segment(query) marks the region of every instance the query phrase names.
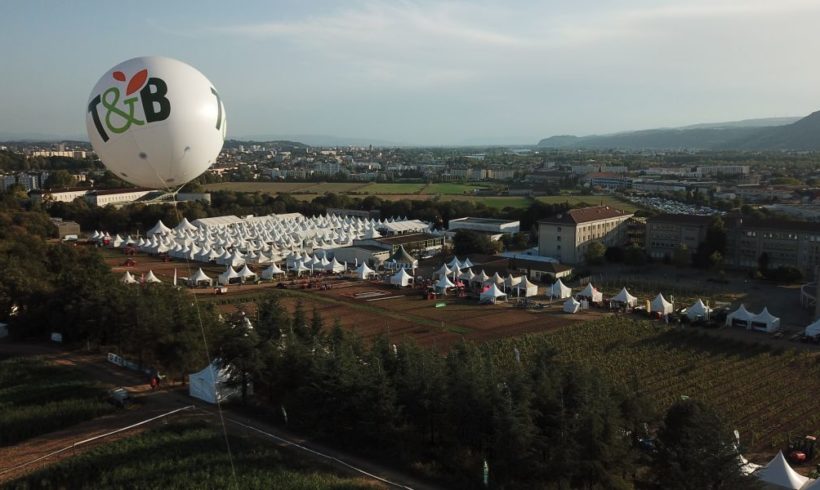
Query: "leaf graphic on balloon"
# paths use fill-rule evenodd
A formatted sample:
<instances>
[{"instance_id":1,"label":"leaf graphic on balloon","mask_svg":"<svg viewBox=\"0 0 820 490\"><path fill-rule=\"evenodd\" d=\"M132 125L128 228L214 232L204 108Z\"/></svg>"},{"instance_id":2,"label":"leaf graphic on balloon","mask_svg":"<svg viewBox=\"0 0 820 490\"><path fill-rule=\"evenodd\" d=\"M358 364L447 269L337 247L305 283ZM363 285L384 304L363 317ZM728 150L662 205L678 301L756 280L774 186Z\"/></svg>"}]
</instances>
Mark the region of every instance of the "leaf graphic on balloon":
<instances>
[{"instance_id":1,"label":"leaf graphic on balloon","mask_svg":"<svg viewBox=\"0 0 820 490\"><path fill-rule=\"evenodd\" d=\"M143 69L135 74L128 83L126 91L126 95L129 95L135 92L143 86L147 79L148 74L147 69Z\"/></svg>"},{"instance_id":2,"label":"leaf graphic on balloon","mask_svg":"<svg viewBox=\"0 0 820 490\"><path fill-rule=\"evenodd\" d=\"M116 71L112 74L114 79L123 82L126 80L125 74L121 71Z\"/></svg>"}]
</instances>

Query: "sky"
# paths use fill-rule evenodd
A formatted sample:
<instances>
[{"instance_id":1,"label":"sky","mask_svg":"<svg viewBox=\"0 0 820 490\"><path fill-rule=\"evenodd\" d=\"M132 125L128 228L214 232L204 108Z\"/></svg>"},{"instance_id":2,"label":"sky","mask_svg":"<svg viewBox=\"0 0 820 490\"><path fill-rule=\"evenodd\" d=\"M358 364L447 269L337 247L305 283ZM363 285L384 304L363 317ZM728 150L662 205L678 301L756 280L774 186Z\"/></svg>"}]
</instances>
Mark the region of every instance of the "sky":
<instances>
[{"instance_id":1,"label":"sky","mask_svg":"<svg viewBox=\"0 0 820 490\"><path fill-rule=\"evenodd\" d=\"M220 92L228 117L228 136L329 135L412 145L535 144L539 139L560 133L581 135L775 116L803 116L820 108L820 0L604 0L500 1L496 2L404 1L161 1L142 0L138 2L5 0L0 7L0 133L85 136L84 110L91 90L99 77L117 63L136 56L159 55L180 59L198 68Z\"/></svg>"}]
</instances>

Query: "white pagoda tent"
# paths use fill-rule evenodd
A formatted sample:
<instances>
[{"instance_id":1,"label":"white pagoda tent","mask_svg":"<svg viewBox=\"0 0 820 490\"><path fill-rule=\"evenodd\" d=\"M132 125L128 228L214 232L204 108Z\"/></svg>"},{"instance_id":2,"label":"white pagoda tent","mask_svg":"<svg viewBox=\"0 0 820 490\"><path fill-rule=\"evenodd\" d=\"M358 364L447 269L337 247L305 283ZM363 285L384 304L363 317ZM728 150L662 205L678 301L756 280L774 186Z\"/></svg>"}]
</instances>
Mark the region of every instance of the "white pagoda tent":
<instances>
[{"instance_id":1,"label":"white pagoda tent","mask_svg":"<svg viewBox=\"0 0 820 490\"><path fill-rule=\"evenodd\" d=\"M538 295L538 286L535 284L529 281L526 275L520 277L518 283L513 286L513 289L515 289L517 297L518 296L530 297Z\"/></svg>"},{"instance_id":2,"label":"white pagoda tent","mask_svg":"<svg viewBox=\"0 0 820 490\"><path fill-rule=\"evenodd\" d=\"M445 294L448 288L454 288L455 285L446 275L442 275L439 280L435 284L435 288Z\"/></svg>"},{"instance_id":3,"label":"white pagoda tent","mask_svg":"<svg viewBox=\"0 0 820 490\"><path fill-rule=\"evenodd\" d=\"M773 316L765 306L762 312L754 316L751 320L751 328L755 330L766 332L774 332L780 329L780 318Z\"/></svg>"},{"instance_id":4,"label":"white pagoda tent","mask_svg":"<svg viewBox=\"0 0 820 490\"><path fill-rule=\"evenodd\" d=\"M585 298L594 303L598 303L602 301L603 297L602 293L598 290L589 282L588 285L580 292L576 296L581 298Z\"/></svg>"},{"instance_id":5,"label":"white pagoda tent","mask_svg":"<svg viewBox=\"0 0 820 490\"><path fill-rule=\"evenodd\" d=\"M459 276L459 279L465 282L471 282L475 276L475 275L470 268L466 268Z\"/></svg>"},{"instance_id":6,"label":"white pagoda tent","mask_svg":"<svg viewBox=\"0 0 820 490\"><path fill-rule=\"evenodd\" d=\"M434 273L434 277L446 276L450 275L453 271L446 265L448 264L444 264Z\"/></svg>"},{"instance_id":7,"label":"white pagoda tent","mask_svg":"<svg viewBox=\"0 0 820 490\"><path fill-rule=\"evenodd\" d=\"M460 268L462 263L458 260L457 256L452 257L454 258L446 265L451 269Z\"/></svg>"},{"instance_id":8,"label":"white pagoda tent","mask_svg":"<svg viewBox=\"0 0 820 490\"><path fill-rule=\"evenodd\" d=\"M186 217L183 217L179 224L173 229L176 231L197 231L198 229L197 227L190 223Z\"/></svg>"},{"instance_id":9,"label":"white pagoda tent","mask_svg":"<svg viewBox=\"0 0 820 490\"><path fill-rule=\"evenodd\" d=\"M204 273L200 267L195 274L188 279L189 286L198 286L206 282L209 286L213 284L213 280Z\"/></svg>"},{"instance_id":10,"label":"white pagoda tent","mask_svg":"<svg viewBox=\"0 0 820 490\"><path fill-rule=\"evenodd\" d=\"M284 274L286 273L276 265L272 263L269 267L262 271L260 275L262 279L269 280L273 279L274 276Z\"/></svg>"},{"instance_id":11,"label":"white pagoda tent","mask_svg":"<svg viewBox=\"0 0 820 490\"><path fill-rule=\"evenodd\" d=\"M751 322L755 315L749 312L742 303L739 308L733 312L729 313L726 318L725 325L728 326L741 326L748 329L750 328Z\"/></svg>"},{"instance_id":12,"label":"white pagoda tent","mask_svg":"<svg viewBox=\"0 0 820 490\"><path fill-rule=\"evenodd\" d=\"M686 309L686 315L690 321L695 321L700 318L706 320L704 319L708 319L711 309L704 304L700 298L692 305Z\"/></svg>"},{"instance_id":13,"label":"white pagoda tent","mask_svg":"<svg viewBox=\"0 0 820 490\"><path fill-rule=\"evenodd\" d=\"M249 268L246 263L243 268L238 272L239 277L240 277L242 282L250 281L256 279L257 275Z\"/></svg>"},{"instance_id":14,"label":"white pagoda tent","mask_svg":"<svg viewBox=\"0 0 820 490\"><path fill-rule=\"evenodd\" d=\"M155 276L151 269L149 271L145 277L145 279L144 279L146 283L161 283L162 281Z\"/></svg>"},{"instance_id":15,"label":"white pagoda tent","mask_svg":"<svg viewBox=\"0 0 820 490\"><path fill-rule=\"evenodd\" d=\"M219 275L217 280L218 284L222 285L226 285L230 284L231 280L239 279L240 277L238 273L234 269L231 265L228 265L225 272Z\"/></svg>"},{"instance_id":16,"label":"white pagoda tent","mask_svg":"<svg viewBox=\"0 0 820 490\"><path fill-rule=\"evenodd\" d=\"M777 455L764 467L754 474L760 481L769 485L773 488L784 489L799 490L811 480L799 474L791 468L783 455L782 451L779 451Z\"/></svg>"},{"instance_id":17,"label":"white pagoda tent","mask_svg":"<svg viewBox=\"0 0 820 490\"><path fill-rule=\"evenodd\" d=\"M214 360L214 362L201 371L189 375L189 395L209 403L214 404L224 401L233 396L238 396L241 392L241 387L237 386L230 382L230 371L228 367L221 367L219 360Z\"/></svg>"},{"instance_id":18,"label":"white pagoda tent","mask_svg":"<svg viewBox=\"0 0 820 490\"><path fill-rule=\"evenodd\" d=\"M362 262L359 266L355 271L356 277L362 280L365 280L375 275L375 271L368 267L366 263Z\"/></svg>"},{"instance_id":19,"label":"white pagoda tent","mask_svg":"<svg viewBox=\"0 0 820 490\"><path fill-rule=\"evenodd\" d=\"M563 310L564 312L573 314L578 312L580 308L581 303L574 298L570 296L566 300L563 305Z\"/></svg>"},{"instance_id":20,"label":"white pagoda tent","mask_svg":"<svg viewBox=\"0 0 820 490\"><path fill-rule=\"evenodd\" d=\"M818 320L807 326L804 331L804 335L808 337L812 337L820 335L820 318Z\"/></svg>"},{"instance_id":21,"label":"white pagoda tent","mask_svg":"<svg viewBox=\"0 0 820 490\"><path fill-rule=\"evenodd\" d=\"M345 271L345 266L337 261L334 256L333 260L328 263L324 268L327 272L328 271L335 273L339 273Z\"/></svg>"},{"instance_id":22,"label":"white pagoda tent","mask_svg":"<svg viewBox=\"0 0 820 490\"><path fill-rule=\"evenodd\" d=\"M474 282L482 284L490 279L490 277L486 274L484 270L482 269L480 273L474 276L471 281Z\"/></svg>"},{"instance_id":23,"label":"white pagoda tent","mask_svg":"<svg viewBox=\"0 0 820 490\"><path fill-rule=\"evenodd\" d=\"M404 287L409 286L413 279L411 275L406 272L406 269L402 268L396 273L389 278L390 284L395 285L400 287Z\"/></svg>"},{"instance_id":24,"label":"white pagoda tent","mask_svg":"<svg viewBox=\"0 0 820 490\"><path fill-rule=\"evenodd\" d=\"M629 293L625 287L615 296L611 301L624 304L628 306L634 306L637 302L637 298Z\"/></svg>"},{"instance_id":25,"label":"white pagoda tent","mask_svg":"<svg viewBox=\"0 0 820 490\"><path fill-rule=\"evenodd\" d=\"M497 284L492 283L486 290L480 293L480 303L496 303L499 298L504 298L506 301L507 295L502 290L498 288Z\"/></svg>"},{"instance_id":26,"label":"white pagoda tent","mask_svg":"<svg viewBox=\"0 0 820 490\"><path fill-rule=\"evenodd\" d=\"M121 282L124 284L135 284L138 282L129 271L126 271L122 278L121 277Z\"/></svg>"},{"instance_id":27,"label":"white pagoda tent","mask_svg":"<svg viewBox=\"0 0 820 490\"><path fill-rule=\"evenodd\" d=\"M146 236L150 236L159 234L160 235L164 235L170 233L172 230L168 227L159 219L158 222L150 229L146 232Z\"/></svg>"},{"instance_id":28,"label":"white pagoda tent","mask_svg":"<svg viewBox=\"0 0 820 490\"><path fill-rule=\"evenodd\" d=\"M668 301L663 297L662 293L659 293L650 303L649 312L656 312L662 315L670 315L673 311L673 307L672 303Z\"/></svg>"},{"instance_id":29,"label":"white pagoda tent","mask_svg":"<svg viewBox=\"0 0 820 490\"><path fill-rule=\"evenodd\" d=\"M563 283L559 277L555 282L550 288L549 296L553 299L562 299L571 297L572 293L570 288Z\"/></svg>"}]
</instances>

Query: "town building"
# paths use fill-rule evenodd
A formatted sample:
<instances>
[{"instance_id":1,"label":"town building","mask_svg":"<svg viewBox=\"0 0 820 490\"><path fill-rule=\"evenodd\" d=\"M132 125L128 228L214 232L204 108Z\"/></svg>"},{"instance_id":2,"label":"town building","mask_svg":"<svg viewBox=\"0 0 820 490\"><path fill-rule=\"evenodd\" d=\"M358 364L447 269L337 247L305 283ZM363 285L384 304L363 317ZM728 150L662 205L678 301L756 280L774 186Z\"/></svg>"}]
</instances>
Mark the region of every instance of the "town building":
<instances>
[{"instance_id":1,"label":"town building","mask_svg":"<svg viewBox=\"0 0 820 490\"><path fill-rule=\"evenodd\" d=\"M584 256L590 243L597 241L607 246L620 246L625 244L628 239L627 227L626 222L633 214L607 206L594 206L582 208L573 209L538 222L538 256L551 257L563 263L576 264L584 261Z\"/></svg>"},{"instance_id":2,"label":"town building","mask_svg":"<svg viewBox=\"0 0 820 490\"><path fill-rule=\"evenodd\" d=\"M588 184L592 187L597 187L609 190L620 190L632 187L633 179L624 175L610 172L592 172L584 175L582 179L583 182Z\"/></svg>"},{"instance_id":3,"label":"town building","mask_svg":"<svg viewBox=\"0 0 820 490\"><path fill-rule=\"evenodd\" d=\"M89 189L85 188L73 188L59 191L35 190L29 193L29 197L33 203L47 204L54 202L64 202L68 203L72 202L76 199L85 196L89 193Z\"/></svg>"},{"instance_id":4,"label":"town building","mask_svg":"<svg viewBox=\"0 0 820 490\"><path fill-rule=\"evenodd\" d=\"M671 258L674 252L679 246L685 245L693 254L701 243L705 241L706 233L712 218L708 216L704 216L681 214L663 214L646 219L646 251L648 256L656 259Z\"/></svg>"},{"instance_id":5,"label":"town building","mask_svg":"<svg viewBox=\"0 0 820 490\"><path fill-rule=\"evenodd\" d=\"M98 206L104 206L127 203L136 201L150 193L155 191L147 189L113 189L111 190L97 190L89 192L84 196L85 200L91 205Z\"/></svg>"},{"instance_id":6,"label":"town building","mask_svg":"<svg viewBox=\"0 0 820 490\"><path fill-rule=\"evenodd\" d=\"M489 235L492 240L499 240L505 234L511 235L520 232L520 222L507 220L469 217L449 220L447 236L452 236L459 230L467 230Z\"/></svg>"},{"instance_id":7,"label":"town building","mask_svg":"<svg viewBox=\"0 0 820 490\"><path fill-rule=\"evenodd\" d=\"M725 261L727 265L743 268L757 268L761 257L765 253L768 259L769 269L785 266L796 267L808 275L820 264L820 227L819 223L780 220L754 220L744 219L733 226L727 227L727 247Z\"/></svg>"},{"instance_id":8,"label":"town building","mask_svg":"<svg viewBox=\"0 0 820 490\"><path fill-rule=\"evenodd\" d=\"M538 257L526 256L518 256L509 259L509 269L526 275L532 282L551 283L560 278L564 278L570 276L573 271L573 267L569 265L560 263L541 260L534 260Z\"/></svg>"},{"instance_id":9,"label":"town building","mask_svg":"<svg viewBox=\"0 0 820 490\"><path fill-rule=\"evenodd\" d=\"M79 224L73 221L67 221L60 218L51 218L51 220L54 225L56 229L56 238L63 239L68 236L72 236L75 238L79 237L81 230Z\"/></svg>"}]
</instances>

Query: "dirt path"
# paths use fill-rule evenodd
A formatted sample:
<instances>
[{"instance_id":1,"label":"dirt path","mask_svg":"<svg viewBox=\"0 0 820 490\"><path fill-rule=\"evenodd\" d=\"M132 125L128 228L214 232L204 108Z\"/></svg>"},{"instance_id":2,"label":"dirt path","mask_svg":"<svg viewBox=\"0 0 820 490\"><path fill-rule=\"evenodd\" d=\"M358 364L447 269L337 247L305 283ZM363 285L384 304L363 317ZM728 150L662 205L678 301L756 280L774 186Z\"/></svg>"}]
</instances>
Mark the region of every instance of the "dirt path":
<instances>
[{"instance_id":1,"label":"dirt path","mask_svg":"<svg viewBox=\"0 0 820 490\"><path fill-rule=\"evenodd\" d=\"M199 415L215 424L221 424L215 407L189 397L183 386L152 391L143 376L108 363L103 355L63 351L50 344L18 344L0 343L0 355L39 355L56 363L75 367L106 384L126 387L137 401L131 408L78 424L66 429L30 439L14 446L0 447L0 485L104 444L141 432L160 422L154 422L61 453L40 462L16 470L6 470L77 442L127 426L185 406L194 405L197 409L181 413ZM244 417L229 410L223 412L227 429L232 433L249 435L294 450L352 476L361 478L366 471L377 488L398 488L380 480L388 480L399 484L399 488L411 488L417 490L432 490L440 488L392 469L318 444L291 432ZM255 427L260 430L252 430L245 426Z\"/></svg>"}]
</instances>

